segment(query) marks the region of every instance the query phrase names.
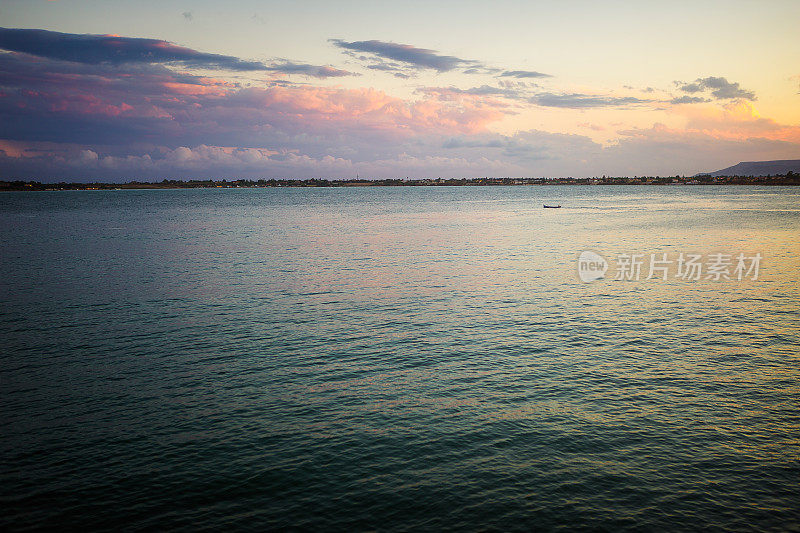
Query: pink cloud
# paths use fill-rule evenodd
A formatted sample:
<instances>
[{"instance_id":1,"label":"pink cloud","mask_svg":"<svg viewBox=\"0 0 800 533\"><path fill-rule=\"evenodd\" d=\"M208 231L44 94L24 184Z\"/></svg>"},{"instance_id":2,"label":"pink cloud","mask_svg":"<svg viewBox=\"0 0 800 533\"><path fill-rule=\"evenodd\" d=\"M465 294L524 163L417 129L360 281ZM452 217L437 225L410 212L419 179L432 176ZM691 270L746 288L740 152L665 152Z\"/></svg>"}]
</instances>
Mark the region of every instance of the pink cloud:
<instances>
[{"instance_id":1,"label":"pink cloud","mask_svg":"<svg viewBox=\"0 0 800 533\"><path fill-rule=\"evenodd\" d=\"M778 159L796 156L800 140L800 128L758 116L751 103L733 102L724 107L701 105L671 107L686 119L683 128L655 127L622 131L617 142L604 148L584 135L569 135L531 130L506 137L489 132L491 125L525 106L531 108L526 87L421 88L413 98L401 98L373 88L326 87L279 82L269 78L259 87L242 87L239 83L178 72L157 64L82 64L38 58L11 52L1 54L0 137L16 141L0 141L0 170L6 175L103 177L122 176L154 178L235 175L250 177L347 177L359 172L376 177L494 175L565 175L685 173L721 168L743 159ZM598 103L589 96L556 94L559 105L567 95L581 103ZM600 131L602 126L587 121L579 126Z\"/></svg>"},{"instance_id":2,"label":"pink cloud","mask_svg":"<svg viewBox=\"0 0 800 533\"><path fill-rule=\"evenodd\" d=\"M486 98L468 96L445 100L426 94L414 99L403 99L372 88L350 88L276 84L262 88L242 88L237 84L217 79L174 72L161 66L70 65L42 59L31 62L21 54L9 53L0 58L0 74L8 74L7 88L0 98L0 111L25 110L29 130L38 130L41 140L70 141L77 121L88 141L109 142L115 138L121 143L137 142L143 137L161 144L241 144L248 141L264 145L266 136L273 137L281 131L285 135L387 136L393 138L432 134L465 134L485 131L490 124L503 118L508 111ZM112 128L108 121L111 117L116 120Z\"/></svg>"},{"instance_id":3,"label":"pink cloud","mask_svg":"<svg viewBox=\"0 0 800 533\"><path fill-rule=\"evenodd\" d=\"M687 118L686 132L701 133L718 139L729 140L744 140L752 138L760 138L772 140L800 143L800 126L781 124L772 119L760 116L751 103L743 101L733 101L721 107L711 105L705 106L682 106L678 112Z\"/></svg>"},{"instance_id":4,"label":"pink cloud","mask_svg":"<svg viewBox=\"0 0 800 533\"><path fill-rule=\"evenodd\" d=\"M335 128L374 130L400 134L423 133L471 133L485 130L489 123L502 119L504 115L499 110L477 105L468 101L447 103L428 98L414 101L404 100L371 88L348 89L324 87L293 86L262 89L246 89L233 94L230 102L219 102L221 106L240 105L251 109L265 121L272 123L271 118L288 125L291 121L293 128L317 131Z\"/></svg>"}]
</instances>

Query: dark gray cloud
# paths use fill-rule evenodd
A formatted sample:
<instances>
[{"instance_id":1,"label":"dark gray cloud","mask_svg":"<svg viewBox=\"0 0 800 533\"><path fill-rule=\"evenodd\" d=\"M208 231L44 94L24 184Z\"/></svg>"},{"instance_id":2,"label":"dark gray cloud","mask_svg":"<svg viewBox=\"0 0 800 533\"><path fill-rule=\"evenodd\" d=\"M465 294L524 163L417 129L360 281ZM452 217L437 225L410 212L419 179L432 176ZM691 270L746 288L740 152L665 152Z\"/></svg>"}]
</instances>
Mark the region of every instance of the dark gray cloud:
<instances>
[{"instance_id":1,"label":"dark gray cloud","mask_svg":"<svg viewBox=\"0 0 800 533\"><path fill-rule=\"evenodd\" d=\"M702 92L704 89L702 85L698 83L691 83L687 84L679 85L679 89L684 92L693 93Z\"/></svg>"},{"instance_id":2,"label":"dark gray cloud","mask_svg":"<svg viewBox=\"0 0 800 533\"><path fill-rule=\"evenodd\" d=\"M679 89L684 92L692 94L702 92L708 92L716 99L735 99L739 98L749 100L756 100L756 96L753 91L742 89L738 82L729 82L725 77L711 77L699 78L690 83L675 82Z\"/></svg>"},{"instance_id":3,"label":"dark gray cloud","mask_svg":"<svg viewBox=\"0 0 800 533\"><path fill-rule=\"evenodd\" d=\"M619 108L652 104L659 101L628 96L598 95L575 93L563 93L537 92L537 84L522 82L513 82L509 85L500 80L499 87L485 85L464 89L453 87L422 87L415 91L442 100L449 100L458 95L500 97L518 102L524 105L531 104L546 107L573 109L581 109L611 107ZM483 103L491 103L488 99Z\"/></svg>"},{"instance_id":4,"label":"dark gray cloud","mask_svg":"<svg viewBox=\"0 0 800 533\"><path fill-rule=\"evenodd\" d=\"M475 68L484 66L479 61L462 59L454 56L442 55L433 50L420 48L409 45L376 40L348 42L340 39L330 39L329 41L338 47L348 51L366 53L376 57L400 62L413 67L431 69L441 72L445 72L461 68Z\"/></svg>"},{"instance_id":5,"label":"dark gray cloud","mask_svg":"<svg viewBox=\"0 0 800 533\"><path fill-rule=\"evenodd\" d=\"M414 76L416 72L413 68L408 67L396 62L383 60L374 56L358 55L352 54L354 58L364 63L366 68L370 70L380 71L390 73L399 78L408 79Z\"/></svg>"},{"instance_id":6,"label":"dark gray cloud","mask_svg":"<svg viewBox=\"0 0 800 533\"><path fill-rule=\"evenodd\" d=\"M458 70L466 74L477 74L516 78L543 78L552 76L540 72L523 70L503 70L486 64L481 61L440 54L437 50L421 48L406 44L402 44L377 40L359 41L350 42L339 39L328 39L331 43L355 59L371 63L366 67L373 70L380 70L394 73L396 76L405 78L413 76L415 71L429 69L439 72L446 72Z\"/></svg>"},{"instance_id":7,"label":"dark gray cloud","mask_svg":"<svg viewBox=\"0 0 800 533\"><path fill-rule=\"evenodd\" d=\"M16 29L0 28L0 49L8 51L20 52L45 58L88 64L179 63L185 66L243 71L266 70L266 66L262 62L247 61L231 56L199 52L189 48L181 47L164 40L123 37L108 35L73 34L36 29Z\"/></svg>"},{"instance_id":8,"label":"dark gray cloud","mask_svg":"<svg viewBox=\"0 0 800 533\"><path fill-rule=\"evenodd\" d=\"M0 28L0 50L24 53L44 58L75 63L99 65L163 64L178 63L184 66L242 71L269 71L304 75L322 79L332 77L352 76L358 74L326 65L314 65L284 60L280 60L267 64L261 62L247 61L231 56L205 53L172 44L162 40L99 35L69 34L42 30L12 29ZM186 12L182 15L188 20L192 20L192 12Z\"/></svg>"},{"instance_id":9,"label":"dark gray cloud","mask_svg":"<svg viewBox=\"0 0 800 533\"><path fill-rule=\"evenodd\" d=\"M510 80L506 79L506 80L501 79L497 81L499 86L504 88L525 90L535 88L540 86L534 82L519 81L514 79Z\"/></svg>"},{"instance_id":10,"label":"dark gray cloud","mask_svg":"<svg viewBox=\"0 0 800 533\"><path fill-rule=\"evenodd\" d=\"M480 66L476 66L465 69L462 73L469 74L482 74L495 75L503 71L500 69L484 65Z\"/></svg>"},{"instance_id":11,"label":"dark gray cloud","mask_svg":"<svg viewBox=\"0 0 800 533\"><path fill-rule=\"evenodd\" d=\"M398 66L390 64L384 63L373 63L365 66L367 68L373 70L392 72L398 70Z\"/></svg>"},{"instance_id":12,"label":"dark gray cloud","mask_svg":"<svg viewBox=\"0 0 800 533\"><path fill-rule=\"evenodd\" d=\"M530 98L529 102L540 106L549 107L578 109L604 107L624 107L650 103L650 100L646 100L634 97L618 97L612 96L590 95L577 93L565 94L542 93Z\"/></svg>"},{"instance_id":13,"label":"dark gray cloud","mask_svg":"<svg viewBox=\"0 0 800 533\"><path fill-rule=\"evenodd\" d=\"M527 78L542 78L551 77L553 76L539 72L533 71L517 70L512 71L505 71L499 76L502 77Z\"/></svg>"},{"instance_id":14,"label":"dark gray cloud","mask_svg":"<svg viewBox=\"0 0 800 533\"><path fill-rule=\"evenodd\" d=\"M357 76L359 74L325 65L321 66L302 63L297 63L286 60L273 63L268 66L266 70L288 74L297 74L309 76L321 79L333 77Z\"/></svg>"},{"instance_id":15,"label":"dark gray cloud","mask_svg":"<svg viewBox=\"0 0 800 533\"><path fill-rule=\"evenodd\" d=\"M702 103L710 101L709 99L701 97L695 97L686 95L679 97L674 98L669 102L672 104L683 104Z\"/></svg>"}]
</instances>

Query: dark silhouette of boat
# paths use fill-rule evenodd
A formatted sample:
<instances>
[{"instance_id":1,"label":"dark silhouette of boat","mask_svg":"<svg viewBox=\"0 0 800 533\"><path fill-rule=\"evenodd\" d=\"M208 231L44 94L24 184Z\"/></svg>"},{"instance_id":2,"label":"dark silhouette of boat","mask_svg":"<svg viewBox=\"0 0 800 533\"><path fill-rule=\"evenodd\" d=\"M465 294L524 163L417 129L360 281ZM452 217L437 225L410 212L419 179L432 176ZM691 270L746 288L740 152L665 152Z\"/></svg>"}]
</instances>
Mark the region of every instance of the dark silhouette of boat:
<instances>
[{"instance_id":1,"label":"dark silhouette of boat","mask_svg":"<svg viewBox=\"0 0 800 533\"><path fill-rule=\"evenodd\" d=\"M554 205L548 205L544 204L543 207L546 208L561 208L561 205L557 205L553 206Z\"/></svg>"}]
</instances>

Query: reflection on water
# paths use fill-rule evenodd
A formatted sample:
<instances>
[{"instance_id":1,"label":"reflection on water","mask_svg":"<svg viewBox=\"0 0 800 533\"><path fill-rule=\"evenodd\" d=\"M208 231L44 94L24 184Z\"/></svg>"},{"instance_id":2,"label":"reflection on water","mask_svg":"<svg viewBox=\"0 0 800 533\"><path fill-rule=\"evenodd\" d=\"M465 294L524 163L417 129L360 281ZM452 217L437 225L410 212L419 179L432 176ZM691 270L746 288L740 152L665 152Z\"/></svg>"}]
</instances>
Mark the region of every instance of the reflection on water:
<instances>
[{"instance_id":1,"label":"reflection on water","mask_svg":"<svg viewBox=\"0 0 800 533\"><path fill-rule=\"evenodd\" d=\"M789 187L428 187L422 188L291 189L13 193L0 195L0 331L5 342L0 379L3 527L207 528L466 529L728 529L783 530L800 528L800 366L798 362L800 193ZM586 249L610 257L622 253L759 253L764 257L757 281L661 280L580 282L576 259ZM562 204L560 210L542 210L542 203Z\"/></svg>"}]
</instances>

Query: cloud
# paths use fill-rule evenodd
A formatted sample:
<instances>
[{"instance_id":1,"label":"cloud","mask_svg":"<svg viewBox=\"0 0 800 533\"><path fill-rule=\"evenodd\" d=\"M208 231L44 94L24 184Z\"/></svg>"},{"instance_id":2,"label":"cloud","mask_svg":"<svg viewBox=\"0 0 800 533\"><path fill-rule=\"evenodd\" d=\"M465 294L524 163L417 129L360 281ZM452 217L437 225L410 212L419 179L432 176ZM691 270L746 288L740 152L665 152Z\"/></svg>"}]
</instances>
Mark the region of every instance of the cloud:
<instances>
[{"instance_id":1,"label":"cloud","mask_svg":"<svg viewBox=\"0 0 800 533\"><path fill-rule=\"evenodd\" d=\"M237 78L223 79L175 69L174 65L221 68L222 60L242 60L177 47L165 41L43 32L48 39L25 37L21 45L16 30L0 30L0 74L0 176L46 179L149 179L234 176L249 177L352 177L357 173L371 177L564 176L691 173L728 166L742 159L789 159L800 153L800 128L759 117L750 104L742 98L728 98L719 105L677 105L668 110L686 121L684 128L671 129L663 125L617 132L618 138L605 147L587 136L531 130L503 136L489 131L494 124L525 106L532 115L543 111L532 106L568 109L619 108L666 104L667 97L631 92L639 97L574 92L544 92L530 76L502 75L521 71L493 71L485 65L412 47L394 51L410 61L344 48L368 69L407 77L428 69L436 72L480 70L493 75L493 83L461 88L452 86L419 88L408 98L369 88L327 87L288 82L278 74L330 78L357 74L335 68L280 59L258 64L266 79L253 88ZM683 85L688 88L672 101L690 104L742 89L722 78L704 78ZM68 36L64 50L47 41L53 36ZM116 40L120 41L120 58L112 55ZM73 45L84 38L91 46Z\"/></svg>"},{"instance_id":2,"label":"cloud","mask_svg":"<svg viewBox=\"0 0 800 533\"><path fill-rule=\"evenodd\" d=\"M503 118L509 111L478 96L467 95L447 100L423 93L421 98L401 99L373 89L350 89L304 85L283 85L278 82L267 82L267 86L249 87L223 80L175 72L163 65L137 64L81 64L41 58L33 60L28 55L13 52L0 55L0 138L30 141L116 145L151 143L163 145L221 145L291 147L295 136L314 137L329 137L328 146L362 141L391 143L414 135L472 133L485 130L488 124Z\"/></svg>"},{"instance_id":3,"label":"cloud","mask_svg":"<svg viewBox=\"0 0 800 533\"><path fill-rule=\"evenodd\" d=\"M431 69L440 72L446 72L458 69L480 68L484 66L480 61L462 59L454 56L442 55L433 50L420 48L409 45L376 40L347 42L340 39L329 39L331 43L338 47L351 52L359 52L369 54L374 57L396 61L411 67L421 69Z\"/></svg>"},{"instance_id":4,"label":"cloud","mask_svg":"<svg viewBox=\"0 0 800 533\"><path fill-rule=\"evenodd\" d=\"M388 143L372 138L358 139L327 134L316 139L308 134L285 138L287 146L270 148L188 143L175 146L112 146L38 142L0 141L0 177L29 177L47 181L66 179L133 179L195 178L229 176L251 178L292 177L348 178L357 174L372 178L509 176L671 175L691 174L732 164L740 160L791 159L800 151L800 142L759 137L720 138L709 132L671 128L658 124L650 128L635 128L623 131L615 143L604 147L583 135L563 134L534 130L505 135L483 132L452 135L422 134ZM331 139L339 139L340 143L331 148Z\"/></svg>"},{"instance_id":5,"label":"cloud","mask_svg":"<svg viewBox=\"0 0 800 533\"><path fill-rule=\"evenodd\" d=\"M706 98L700 97L684 96L676 97L670 100L670 104L688 104L709 102L710 100Z\"/></svg>"},{"instance_id":6,"label":"cloud","mask_svg":"<svg viewBox=\"0 0 800 533\"><path fill-rule=\"evenodd\" d=\"M746 90L741 88L739 82L729 82L725 77L712 77L700 78L691 83L675 82L680 90L687 93L709 92L716 99L735 99L756 100L756 94L752 91Z\"/></svg>"},{"instance_id":7,"label":"cloud","mask_svg":"<svg viewBox=\"0 0 800 533\"><path fill-rule=\"evenodd\" d=\"M652 101L633 97L623 97L592 95L576 93L566 94L541 93L530 98L529 101L534 104L545 107L549 107L579 109L603 107L625 107L650 103Z\"/></svg>"},{"instance_id":8,"label":"cloud","mask_svg":"<svg viewBox=\"0 0 800 533\"><path fill-rule=\"evenodd\" d=\"M564 134L530 130L511 135L481 134L449 138L443 142L442 148L449 152L454 151L464 157L468 157L470 152L489 153L489 157L502 157L527 170L524 174L547 174L544 168L559 160L562 164L571 157L594 158L598 157L602 150L602 146L583 135Z\"/></svg>"},{"instance_id":9,"label":"cloud","mask_svg":"<svg viewBox=\"0 0 800 533\"><path fill-rule=\"evenodd\" d=\"M286 60L280 62L276 62L267 66L267 70L287 74L299 74L321 79L333 77L357 76L360 75L346 70L338 69L328 65L321 66L302 63L297 63Z\"/></svg>"},{"instance_id":10,"label":"cloud","mask_svg":"<svg viewBox=\"0 0 800 533\"><path fill-rule=\"evenodd\" d=\"M42 30L0 29L0 49L15 52L24 53L44 58L85 64L136 65L177 63L185 66L243 71L269 71L287 74L300 74L321 79L333 77L353 76L358 74L326 65L313 65L285 60L275 61L268 65L260 62L246 61L231 56L203 53L160 40L101 35L68 34ZM184 12L183 17L190 21L194 18L191 12Z\"/></svg>"},{"instance_id":11,"label":"cloud","mask_svg":"<svg viewBox=\"0 0 800 533\"><path fill-rule=\"evenodd\" d=\"M98 160L99 157L97 153L91 150L81 150L79 153L79 160L84 163L90 163Z\"/></svg>"},{"instance_id":12,"label":"cloud","mask_svg":"<svg viewBox=\"0 0 800 533\"><path fill-rule=\"evenodd\" d=\"M540 78L553 77L550 75L534 71L515 70L513 71L505 71L499 76L502 77L527 78Z\"/></svg>"},{"instance_id":13,"label":"cloud","mask_svg":"<svg viewBox=\"0 0 800 533\"><path fill-rule=\"evenodd\" d=\"M366 56L362 55L355 58L365 63L365 68L371 70L387 72L400 79L409 79L416 76L417 71L413 68L409 68L400 63L381 60L372 56Z\"/></svg>"},{"instance_id":14,"label":"cloud","mask_svg":"<svg viewBox=\"0 0 800 533\"><path fill-rule=\"evenodd\" d=\"M392 72L397 70L401 68L396 65L381 62L379 63L375 63L367 65L366 64L366 68L373 70L385 71Z\"/></svg>"},{"instance_id":15,"label":"cloud","mask_svg":"<svg viewBox=\"0 0 800 533\"><path fill-rule=\"evenodd\" d=\"M104 138L109 142L128 142L163 135L165 131L172 131L194 111L201 102L213 102L235 90L237 85L227 81L175 72L162 65L140 64L85 64L31 57L24 53L0 53L0 128L0 137L9 139L52 140L62 141L71 135L76 142L95 142Z\"/></svg>"},{"instance_id":16,"label":"cloud","mask_svg":"<svg viewBox=\"0 0 800 533\"><path fill-rule=\"evenodd\" d=\"M332 44L359 61L369 63L366 68L375 70L390 72L401 78L408 78L413 76L415 71L428 69L440 72L447 72L458 70L465 74L474 74L495 75L499 77L526 78L544 78L552 76L540 72L524 70L503 70L488 65L481 61L461 58L449 55L442 55L435 50L416 47L411 45L375 40L350 42L339 39L328 39Z\"/></svg>"},{"instance_id":17,"label":"cloud","mask_svg":"<svg viewBox=\"0 0 800 533\"><path fill-rule=\"evenodd\" d=\"M679 85L679 89L684 92L691 93L695 93L700 92L704 90L704 88L701 84L697 83L691 83L687 84ZM675 83L680 83L679 81Z\"/></svg>"},{"instance_id":18,"label":"cloud","mask_svg":"<svg viewBox=\"0 0 800 533\"><path fill-rule=\"evenodd\" d=\"M680 109L679 114L686 117L686 131L701 133L719 139L743 141L749 139L764 139L796 143L800 143L800 126L794 125L781 124L772 119L759 116L751 103L741 100L731 100L720 106L688 106Z\"/></svg>"},{"instance_id":19,"label":"cloud","mask_svg":"<svg viewBox=\"0 0 800 533\"><path fill-rule=\"evenodd\" d=\"M687 129L672 128L659 124L649 128L632 128L621 132L620 139L604 147L583 135L560 134L535 130L525 131L507 136L488 133L445 138L438 152L451 157L460 157L468 160L478 154L491 160L503 160L507 165L525 169L516 175L537 176L654 175L692 174L710 169L723 168L741 160L778 159L792 159L800 152L800 128L794 127L795 132L792 136L783 130L781 138L768 138L768 124L752 123L751 135L737 138L721 138L714 132L695 129L691 126ZM779 125L773 124L774 134L778 133ZM764 135L756 134L760 128Z\"/></svg>"},{"instance_id":20,"label":"cloud","mask_svg":"<svg viewBox=\"0 0 800 533\"><path fill-rule=\"evenodd\" d=\"M691 174L727 167L740 161L755 160L792 159L800 152L800 142L758 137L734 138L721 138L713 132L693 129L674 129L661 124L656 124L650 128L632 129L620 132L622 136L617 143L604 149L604 164L597 167L610 169L606 173L635 175L660 175Z\"/></svg>"},{"instance_id":21,"label":"cloud","mask_svg":"<svg viewBox=\"0 0 800 533\"><path fill-rule=\"evenodd\" d=\"M406 80L415 77L417 72L413 69L404 67L404 66L398 63L387 61L383 61L378 59L365 56L361 56L361 61L365 62L364 67L370 70L376 70L380 72L385 72L393 75L394 77Z\"/></svg>"},{"instance_id":22,"label":"cloud","mask_svg":"<svg viewBox=\"0 0 800 533\"><path fill-rule=\"evenodd\" d=\"M185 66L243 71L266 70L266 66L261 62L247 61L231 56L206 53L179 46L164 40L124 37L109 35L72 34L36 29L16 29L0 28L0 49L8 51L20 52L44 58L88 64L131 64L178 63Z\"/></svg>"},{"instance_id":23,"label":"cloud","mask_svg":"<svg viewBox=\"0 0 800 533\"><path fill-rule=\"evenodd\" d=\"M479 97L488 96L497 96L515 99L520 97L521 93L518 89L496 87L485 85L464 89L457 88L452 86L448 87L423 87L416 90L416 92L435 97L441 100L451 100L463 96L475 96Z\"/></svg>"},{"instance_id":24,"label":"cloud","mask_svg":"<svg viewBox=\"0 0 800 533\"><path fill-rule=\"evenodd\" d=\"M145 151L121 152L97 151L77 148L71 145L30 145L24 148L0 141L0 163L9 166L9 170L19 176L34 171L37 178L56 176L60 179L105 179L109 174L132 176L149 179L178 178L217 178L221 175L257 178L265 177L280 177L298 174L311 177L323 177L347 176L351 174L352 164L348 159L326 155L315 157L293 151L286 151L206 145L169 147L152 147ZM19 154L13 158L12 153Z\"/></svg>"},{"instance_id":25,"label":"cloud","mask_svg":"<svg viewBox=\"0 0 800 533\"><path fill-rule=\"evenodd\" d=\"M295 150L270 150L207 145L181 146L174 148L157 147L133 153L98 153L92 150L80 150L72 146L7 146L0 142L0 177L32 176L45 181L56 181L64 179L105 179L111 174L117 176L133 176L139 179L188 178L217 178L221 175L256 179L276 177L325 178L341 178L354 177L358 173L374 178L403 177L455 177L493 175L520 175L524 169L519 165L505 161L502 157L490 157L473 153L463 156L457 153L447 155L426 152L420 145L403 145L396 152L367 159L354 159L326 154L315 156ZM11 157L8 152L25 153L25 157Z\"/></svg>"}]
</instances>

